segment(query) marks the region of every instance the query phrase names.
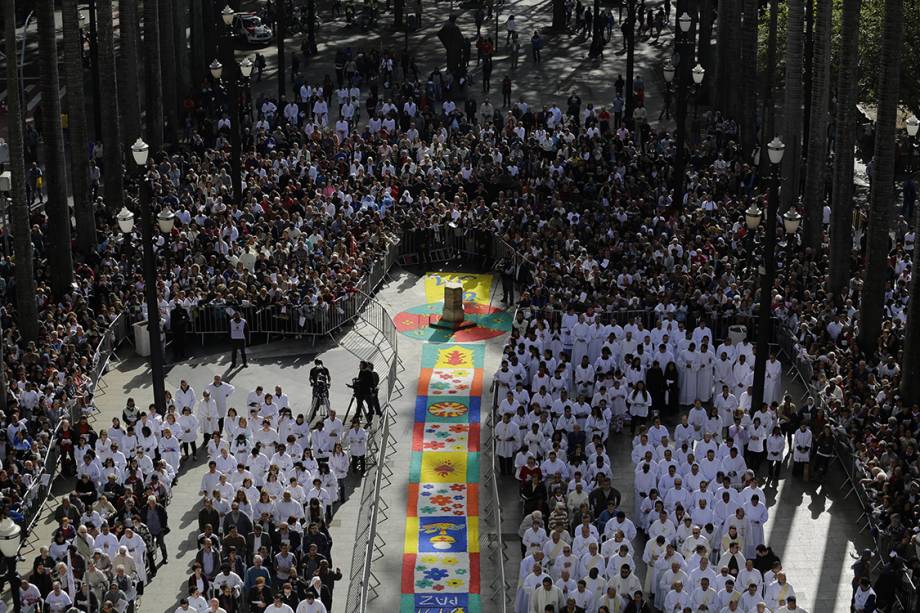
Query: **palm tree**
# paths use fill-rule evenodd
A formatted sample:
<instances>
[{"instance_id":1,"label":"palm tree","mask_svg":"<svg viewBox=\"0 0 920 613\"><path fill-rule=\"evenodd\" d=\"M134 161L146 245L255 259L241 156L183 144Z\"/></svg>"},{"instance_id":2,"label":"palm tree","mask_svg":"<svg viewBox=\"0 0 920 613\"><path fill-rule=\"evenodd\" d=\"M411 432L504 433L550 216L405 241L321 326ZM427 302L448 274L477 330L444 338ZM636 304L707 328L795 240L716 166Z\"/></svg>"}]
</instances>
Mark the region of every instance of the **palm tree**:
<instances>
[{"instance_id":1,"label":"palm tree","mask_svg":"<svg viewBox=\"0 0 920 613\"><path fill-rule=\"evenodd\" d=\"M176 67L176 85L179 97L177 101L180 115L179 121L182 122L182 99L191 92L189 65L190 59L188 41L189 13L188 3L183 0L170 0L172 5L174 28L174 36Z\"/></svg>"},{"instance_id":2,"label":"palm tree","mask_svg":"<svg viewBox=\"0 0 920 613\"><path fill-rule=\"evenodd\" d=\"M715 76L717 72L713 69L712 62L711 43L713 19L712 0L699 0L699 32L697 58L698 63L705 69L707 74Z\"/></svg>"},{"instance_id":3,"label":"palm tree","mask_svg":"<svg viewBox=\"0 0 920 613\"><path fill-rule=\"evenodd\" d=\"M776 133L775 126L775 93L774 82L776 70L777 42L778 16L778 5L780 0L771 0L769 18L766 66L763 72L764 76L763 82L762 103L763 127L761 131L760 148L760 176L767 176L770 171L769 155L763 155L767 150L767 145Z\"/></svg>"},{"instance_id":4,"label":"palm tree","mask_svg":"<svg viewBox=\"0 0 920 613\"><path fill-rule=\"evenodd\" d=\"M119 67L118 82L119 106L121 118L122 153L126 154L130 146L141 133L141 119L139 61L138 46L139 46L137 0L119 0L119 16L120 20L119 33Z\"/></svg>"},{"instance_id":5,"label":"palm tree","mask_svg":"<svg viewBox=\"0 0 920 613\"><path fill-rule=\"evenodd\" d=\"M179 98L177 88L176 50L174 37L175 29L172 0L159 0L158 22L160 37L160 56L162 80L164 89L163 98L165 121L165 141L175 144L178 126L178 118Z\"/></svg>"},{"instance_id":6,"label":"palm tree","mask_svg":"<svg viewBox=\"0 0 920 613\"><path fill-rule=\"evenodd\" d=\"M783 159L783 171L782 208L787 209L796 205L800 187L800 171L802 118L801 109L803 97L802 90L803 38L804 19L803 0L787 0L787 20L785 62L785 91L783 117L783 140L787 146Z\"/></svg>"},{"instance_id":7,"label":"palm tree","mask_svg":"<svg viewBox=\"0 0 920 613\"><path fill-rule=\"evenodd\" d=\"M85 106L82 43L77 5L77 0L63 0L61 5L62 15L64 50L64 66L65 78L68 91L67 102L71 150L71 164L74 210L76 225L78 251L85 256L91 253L96 243L96 234L94 210L89 195L89 173L87 120Z\"/></svg>"},{"instance_id":8,"label":"palm tree","mask_svg":"<svg viewBox=\"0 0 920 613\"><path fill-rule=\"evenodd\" d=\"M10 154L10 169L12 182L10 216L15 258L14 271L17 323L18 329L24 340L29 341L37 339L39 326L34 277L30 213L25 193L25 178L23 136L23 120L21 108L18 66L15 61L6 61L6 81L8 112L8 135ZM15 25L15 0L8 0L2 3L4 7L4 33L6 58L15 58L17 53Z\"/></svg>"},{"instance_id":9,"label":"palm tree","mask_svg":"<svg viewBox=\"0 0 920 613\"><path fill-rule=\"evenodd\" d=\"M278 80L278 96L279 104L286 94L285 78L286 68L286 53L285 49L286 27L286 1L275 2L277 14L276 15L276 38L277 54L278 72L277 76Z\"/></svg>"},{"instance_id":10,"label":"palm tree","mask_svg":"<svg viewBox=\"0 0 920 613\"><path fill-rule=\"evenodd\" d=\"M742 151L745 158L749 157L756 141L756 117L757 113L756 94L758 73L757 68L758 32L758 0L744 0L741 39L742 86L740 127Z\"/></svg>"},{"instance_id":11,"label":"palm tree","mask_svg":"<svg viewBox=\"0 0 920 613\"><path fill-rule=\"evenodd\" d=\"M880 71L874 159L874 170L870 200L869 223L867 231L866 258L860 309L859 343L865 353L874 354L881 327L886 283L886 261L889 251L889 234L894 199L895 139L903 34L903 0L886 0L883 37L881 45ZM905 371L908 378L915 377L916 371ZM907 342L917 333L913 331L908 334Z\"/></svg>"},{"instance_id":12,"label":"palm tree","mask_svg":"<svg viewBox=\"0 0 920 613\"><path fill-rule=\"evenodd\" d=\"M106 119L102 124L102 138L104 149L104 200L110 208L121 207L124 199L124 191L122 165L123 158L119 119L118 93L114 44L114 30L112 0L102 0L97 3L98 33L98 47L100 82L100 101L102 112Z\"/></svg>"},{"instance_id":13,"label":"palm tree","mask_svg":"<svg viewBox=\"0 0 920 613\"><path fill-rule=\"evenodd\" d=\"M38 0L35 4L38 34L39 52L42 131L44 146L44 182L47 193L46 213L48 217L48 252L54 254L53 265L49 265L52 292L58 299L72 291L73 265L71 250L71 227L67 193L65 158L61 118L61 109L54 7L54 0Z\"/></svg>"},{"instance_id":14,"label":"palm tree","mask_svg":"<svg viewBox=\"0 0 920 613\"><path fill-rule=\"evenodd\" d=\"M207 44L205 30L204 12L206 3L194 2L190 2L190 32L191 36L190 43L191 53L190 72L191 74L190 83L196 83L200 81L207 72L208 61L206 60L207 54Z\"/></svg>"},{"instance_id":15,"label":"palm tree","mask_svg":"<svg viewBox=\"0 0 920 613\"><path fill-rule=\"evenodd\" d=\"M832 205L830 231L830 260L829 289L833 300L839 308L845 301L844 292L850 281L852 246L853 183L855 132L855 108L856 104L859 31L861 6L862 0L852 0L843 4L841 23L841 37L835 125L833 178L832 183Z\"/></svg>"},{"instance_id":16,"label":"palm tree","mask_svg":"<svg viewBox=\"0 0 920 613\"><path fill-rule=\"evenodd\" d=\"M626 85L624 89L625 99L625 111L624 115L628 123L632 118L635 106L633 85L635 68L635 47L636 21L636 0L626 0L627 8L626 27L624 33L626 48Z\"/></svg>"},{"instance_id":17,"label":"palm tree","mask_svg":"<svg viewBox=\"0 0 920 613\"><path fill-rule=\"evenodd\" d=\"M719 0L718 11L717 50L718 48L717 78L713 83L716 105L724 114L737 120L741 104L738 84L740 80L739 70L740 66L737 60L741 57L742 47L741 39L742 17L739 0Z\"/></svg>"},{"instance_id":18,"label":"palm tree","mask_svg":"<svg viewBox=\"0 0 920 613\"><path fill-rule=\"evenodd\" d=\"M145 85L147 141L151 151L159 151L163 143L164 127L162 81L160 58L160 42L158 20L158 5L157 0L144 0L144 37L145 59Z\"/></svg>"},{"instance_id":19,"label":"palm tree","mask_svg":"<svg viewBox=\"0 0 920 613\"><path fill-rule=\"evenodd\" d=\"M806 166L804 244L817 251L821 248L823 208L825 197L828 109L830 90L831 39L833 0L817 0L814 46L813 73L811 81L811 97Z\"/></svg>"}]
</instances>

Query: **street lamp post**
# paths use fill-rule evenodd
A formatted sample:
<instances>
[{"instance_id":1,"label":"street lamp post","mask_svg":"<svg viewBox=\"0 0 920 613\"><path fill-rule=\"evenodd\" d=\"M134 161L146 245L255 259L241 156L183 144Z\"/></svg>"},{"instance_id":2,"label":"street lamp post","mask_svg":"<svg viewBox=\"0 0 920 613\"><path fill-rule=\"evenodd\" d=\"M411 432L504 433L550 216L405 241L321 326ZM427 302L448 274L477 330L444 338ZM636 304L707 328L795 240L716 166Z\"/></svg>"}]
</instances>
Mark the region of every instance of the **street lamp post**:
<instances>
[{"instance_id":1,"label":"street lamp post","mask_svg":"<svg viewBox=\"0 0 920 613\"><path fill-rule=\"evenodd\" d=\"M140 185L139 208L141 215L141 226L144 282L147 311L147 323L150 345L150 356L154 402L158 412L166 414L164 358L159 307L157 295L155 260L153 248L152 186L145 171L149 150L148 145L139 138L132 147L132 154L140 175ZM117 222L126 239L131 235L134 227L134 214L124 207L117 217ZM157 221L161 232L168 234L173 229L175 214L167 208L158 214Z\"/></svg>"},{"instance_id":2,"label":"street lamp post","mask_svg":"<svg viewBox=\"0 0 920 613\"><path fill-rule=\"evenodd\" d=\"M677 117L676 152L672 185L674 196L673 205L677 208L682 208L683 204L685 184L686 148L685 142L686 136L686 119L687 115L689 79L691 75L690 68L695 45L694 35L691 31L695 21L685 10L677 20L678 26L675 38L675 54L678 83L677 94Z\"/></svg>"},{"instance_id":3,"label":"street lamp post","mask_svg":"<svg viewBox=\"0 0 920 613\"><path fill-rule=\"evenodd\" d=\"M239 79L236 73L238 66L235 60L232 42L232 23L235 16L235 12L228 4L220 13L223 26L220 42L222 49L223 64L215 58L210 67L211 73L215 80L220 81L224 69L230 72L224 80L230 104L231 126L231 176L233 192L233 201L238 204L241 199L242 192L241 163L241 131L239 93Z\"/></svg>"},{"instance_id":4,"label":"street lamp post","mask_svg":"<svg viewBox=\"0 0 920 613\"><path fill-rule=\"evenodd\" d=\"M6 563L6 578L10 584L11 599L13 604L13 610L18 613L21 609L19 594L19 579L17 575L16 566L18 554L21 543L21 528L7 514L6 510L10 501L5 499L0 513L0 551Z\"/></svg>"},{"instance_id":5,"label":"street lamp post","mask_svg":"<svg viewBox=\"0 0 920 613\"><path fill-rule=\"evenodd\" d=\"M915 140L917 135L920 130L920 120L915 116L911 116L905 121L906 129L909 139L908 143L909 151L909 158L908 162L910 171L914 171L914 163L916 142Z\"/></svg>"},{"instance_id":6,"label":"street lamp post","mask_svg":"<svg viewBox=\"0 0 920 613\"><path fill-rule=\"evenodd\" d=\"M754 370L754 380L752 402L752 410L758 410L763 402L766 365L769 354L769 346L772 323L771 313L772 291L776 275L776 220L779 202L780 165L786 147L777 136L767 146L771 167L770 190L768 200L763 254L764 264L759 270L761 278L760 297L758 312L757 339ZM796 213L784 218L784 224L787 234L794 234L799 227L795 220ZM746 217L749 228L753 220ZM758 219L753 228L760 224Z\"/></svg>"}]
</instances>

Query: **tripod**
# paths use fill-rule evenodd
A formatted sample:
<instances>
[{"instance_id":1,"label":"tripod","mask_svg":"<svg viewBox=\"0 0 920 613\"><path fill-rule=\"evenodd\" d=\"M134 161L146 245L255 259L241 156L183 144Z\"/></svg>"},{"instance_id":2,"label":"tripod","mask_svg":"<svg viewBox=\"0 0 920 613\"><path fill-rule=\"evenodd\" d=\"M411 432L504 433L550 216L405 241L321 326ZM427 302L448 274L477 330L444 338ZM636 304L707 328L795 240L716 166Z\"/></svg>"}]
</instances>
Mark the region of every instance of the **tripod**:
<instances>
[{"instance_id":1,"label":"tripod","mask_svg":"<svg viewBox=\"0 0 920 613\"><path fill-rule=\"evenodd\" d=\"M324 384L319 384L313 388L312 406L309 419L309 423L312 423L317 414L318 411L322 410L320 417L325 419L331 407L329 399L328 386Z\"/></svg>"}]
</instances>

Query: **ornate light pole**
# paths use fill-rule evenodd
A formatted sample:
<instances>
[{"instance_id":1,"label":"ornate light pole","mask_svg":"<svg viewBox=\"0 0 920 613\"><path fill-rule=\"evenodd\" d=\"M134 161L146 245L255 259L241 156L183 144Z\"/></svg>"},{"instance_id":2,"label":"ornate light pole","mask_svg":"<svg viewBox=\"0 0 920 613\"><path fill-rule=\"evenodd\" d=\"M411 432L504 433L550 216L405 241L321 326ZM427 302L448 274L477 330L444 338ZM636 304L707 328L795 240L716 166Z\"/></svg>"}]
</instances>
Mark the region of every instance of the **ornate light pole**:
<instances>
[{"instance_id":1,"label":"ornate light pole","mask_svg":"<svg viewBox=\"0 0 920 613\"><path fill-rule=\"evenodd\" d=\"M758 270L761 279L758 315L756 352L755 357L752 409L757 411L763 402L766 365L769 354L769 345L772 328L772 290L776 276L776 221L779 203L779 187L781 179L779 171L785 148L785 144L776 136L767 146L771 171L763 253L764 263ZM783 217L784 231L790 236L797 232L802 217L795 211L790 209ZM759 208L752 204L745 214L746 224L752 233L757 229L762 218Z\"/></svg>"},{"instance_id":2,"label":"ornate light pole","mask_svg":"<svg viewBox=\"0 0 920 613\"><path fill-rule=\"evenodd\" d=\"M166 410L164 361L159 306L157 294L157 279L153 246L152 186L149 178L144 171L148 160L149 146L139 138L132 147L132 155L140 175L140 191L138 207L141 217L141 234L143 261L143 273L147 311L147 324L150 346L150 358L154 403L158 412L164 415ZM124 206L117 216L117 222L127 241L134 229L134 214ZM174 227L175 215L169 208L165 208L157 216L157 221L160 231L168 235Z\"/></svg>"}]
</instances>

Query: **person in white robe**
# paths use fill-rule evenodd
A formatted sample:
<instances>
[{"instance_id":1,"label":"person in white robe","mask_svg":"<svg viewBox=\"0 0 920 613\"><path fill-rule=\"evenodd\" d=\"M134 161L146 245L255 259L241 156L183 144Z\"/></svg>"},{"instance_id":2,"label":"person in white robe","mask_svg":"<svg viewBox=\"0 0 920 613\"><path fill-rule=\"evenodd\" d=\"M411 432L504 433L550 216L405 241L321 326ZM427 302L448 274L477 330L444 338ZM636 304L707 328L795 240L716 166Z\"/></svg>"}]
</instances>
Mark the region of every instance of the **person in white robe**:
<instances>
[{"instance_id":1,"label":"person in white robe","mask_svg":"<svg viewBox=\"0 0 920 613\"><path fill-rule=\"evenodd\" d=\"M678 358L679 388L679 405L686 406L692 405L698 396L697 387L697 377L700 365L699 356L696 351L695 344L691 343L686 349L681 351Z\"/></svg>"},{"instance_id":2,"label":"person in white robe","mask_svg":"<svg viewBox=\"0 0 920 613\"><path fill-rule=\"evenodd\" d=\"M766 586L764 596L767 606L776 609L785 606L788 598L796 595L792 585L787 581L785 573L779 572L776 576L776 580Z\"/></svg>"},{"instance_id":3,"label":"person in white robe","mask_svg":"<svg viewBox=\"0 0 920 613\"><path fill-rule=\"evenodd\" d=\"M706 344L701 344L698 353L699 365L697 375L696 387L697 389L697 398L704 403L708 403L711 399L713 395L714 371L715 358L710 347Z\"/></svg>"},{"instance_id":4,"label":"person in white robe","mask_svg":"<svg viewBox=\"0 0 920 613\"><path fill-rule=\"evenodd\" d=\"M659 575L655 597L655 602L658 603L666 602L666 597L676 584L689 585L690 578L687 572L682 568L681 564L682 560L677 558L677 556L672 556L669 567L662 571Z\"/></svg>"},{"instance_id":5,"label":"person in white robe","mask_svg":"<svg viewBox=\"0 0 920 613\"><path fill-rule=\"evenodd\" d=\"M515 602L514 613L531 613L531 597L537 587L542 586L544 580L548 581L552 584L552 579L548 574L544 572L542 565L538 563L533 565L531 571L519 579L516 601Z\"/></svg>"},{"instance_id":6,"label":"person in white robe","mask_svg":"<svg viewBox=\"0 0 920 613\"><path fill-rule=\"evenodd\" d=\"M803 422L795 432L793 439L793 474L799 476L803 475L809 462L813 440L812 433L807 423Z\"/></svg>"},{"instance_id":7,"label":"person in white robe","mask_svg":"<svg viewBox=\"0 0 920 613\"><path fill-rule=\"evenodd\" d=\"M513 461L514 455L521 446L520 431L520 424L513 420L511 414L504 413L501 420L495 426L493 432L496 443L496 454L499 459L500 474L509 476L514 474Z\"/></svg>"},{"instance_id":8,"label":"person in white robe","mask_svg":"<svg viewBox=\"0 0 920 613\"><path fill-rule=\"evenodd\" d=\"M769 360L766 363L763 401L769 406L776 402L782 401L782 363L776 358L776 354L772 353ZM759 407L754 408L759 410Z\"/></svg>"},{"instance_id":9,"label":"person in white robe","mask_svg":"<svg viewBox=\"0 0 920 613\"><path fill-rule=\"evenodd\" d=\"M664 600L664 604L662 611L669 613L682 613L686 607L690 606L691 599L689 593L683 589L683 582L677 581Z\"/></svg>"},{"instance_id":10,"label":"person in white robe","mask_svg":"<svg viewBox=\"0 0 920 613\"><path fill-rule=\"evenodd\" d=\"M691 605L694 611L700 611L704 605L710 611L714 610L715 603L717 599L717 593L710 583L710 578L707 576L701 576L696 584L696 587L691 596Z\"/></svg>"},{"instance_id":11,"label":"person in white robe","mask_svg":"<svg viewBox=\"0 0 920 613\"><path fill-rule=\"evenodd\" d=\"M580 319L578 315L574 311L574 307L570 306L566 313L562 316L560 328L562 338L561 338L564 350L572 352L573 344L572 332L575 326L579 323Z\"/></svg>"},{"instance_id":12,"label":"person in white robe","mask_svg":"<svg viewBox=\"0 0 920 613\"><path fill-rule=\"evenodd\" d=\"M732 376L734 384L734 392L737 397L753 385L753 373L752 362L749 362L745 354L741 354L733 365L732 370Z\"/></svg>"},{"instance_id":13,"label":"person in white robe","mask_svg":"<svg viewBox=\"0 0 920 613\"><path fill-rule=\"evenodd\" d=\"M565 604L565 598L561 589L555 585L549 577L543 577L541 585L535 588L530 595L530 608L528 613L545 613L547 606L553 606L553 611L562 611Z\"/></svg>"},{"instance_id":14,"label":"person in white robe","mask_svg":"<svg viewBox=\"0 0 920 613\"><path fill-rule=\"evenodd\" d=\"M764 527L768 518L768 511L766 505L761 502L759 496L755 494L748 503L744 504L745 515L749 522L750 532L749 537L746 541L745 554L748 558L753 558L756 552L756 547L761 544L765 544Z\"/></svg>"},{"instance_id":15,"label":"person in white robe","mask_svg":"<svg viewBox=\"0 0 920 613\"><path fill-rule=\"evenodd\" d=\"M591 326L590 324L588 351L589 358L592 364L601 357L601 351L607 336L605 327L596 321Z\"/></svg>"},{"instance_id":16,"label":"person in white robe","mask_svg":"<svg viewBox=\"0 0 920 613\"><path fill-rule=\"evenodd\" d=\"M714 386L716 390L722 390L724 386L728 386L729 390L733 390L735 386L733 371L733 361L725 351L721 350L713 364L713 372Z\"/></svg>"}]
</instances>

